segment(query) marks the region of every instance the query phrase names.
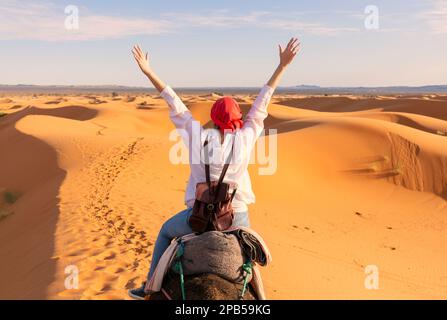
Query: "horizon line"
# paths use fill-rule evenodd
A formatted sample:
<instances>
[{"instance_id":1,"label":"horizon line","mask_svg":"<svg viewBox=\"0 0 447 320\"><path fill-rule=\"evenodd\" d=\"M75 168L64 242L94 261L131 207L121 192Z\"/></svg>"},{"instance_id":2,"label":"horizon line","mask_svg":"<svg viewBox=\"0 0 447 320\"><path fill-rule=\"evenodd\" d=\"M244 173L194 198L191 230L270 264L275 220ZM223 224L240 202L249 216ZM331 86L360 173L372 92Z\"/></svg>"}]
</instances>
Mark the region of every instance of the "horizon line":
<instances>
[{"instance_id":1,"label":"horizon line","mask_svg":"<svg viewBox=\"0 0 447 320\"><path fill-rule=\"evenodd\" d=\"M378 85L374 86L370 85L342 86L337 85L329 86L324 86L308 84L304 84L284 86L278 86L277 89L304 88L312 89L313 88L323 89L344 88L350 89L351 88L373 89L378 88L413 88L436 87L447 87L447 83L445 84L434 84L412 85L399 84L393 85ZM65 88L76 87L80 88L84 87L89 88L113 88L146 89L144 90L151 89L155 90L155 88L148 86L138 86L115 84L101 84L97 85L85 84L72 85L66 84L52 84L48 85L44 84L4 84L0 83L0 87L50 87ZM227 89L253 89L262 87L262 85L258 86L172 86L173 88L182 89L214 89L218 88Z\"/></svg>"}]
</instances>

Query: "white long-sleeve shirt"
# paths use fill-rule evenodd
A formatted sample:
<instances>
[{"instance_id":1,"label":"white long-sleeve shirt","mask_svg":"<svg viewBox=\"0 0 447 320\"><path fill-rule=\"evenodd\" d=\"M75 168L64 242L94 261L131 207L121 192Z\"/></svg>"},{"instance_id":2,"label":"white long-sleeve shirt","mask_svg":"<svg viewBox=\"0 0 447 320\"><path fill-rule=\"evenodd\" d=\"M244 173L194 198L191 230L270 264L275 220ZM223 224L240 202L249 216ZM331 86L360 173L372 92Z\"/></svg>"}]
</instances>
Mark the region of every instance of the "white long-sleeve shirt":
<instances>
[{"instance_id":1,"label":"white long-sleeve shirt","mask_svg":"<svg viewBox=\"0 0 447 320\"><path fill-rule=\"evenodd\" d=\"M185 204L190 208L194 206L196 187L197 183L206 181L203 151L203 145L207 135L209 140L210 168L210 174L211 180L218 180L226 159L231 151L232 144L234 140L234 153L223 182L237 186L237 190L232 203L235 212L243 212L248 210L247 205L255 202L255 196L252 190L250 177L247 170L251 153L256 141L263 131L264 125L264 119L268 116L267 107L275 90L266 84L261 90L244 120L243 127L232 133L225 133L223 145L220 141L220 132L214 129L205 130L198 121L194 120L191 113L169 85L161 93L161 97L166 101L170 108L170 118L181 135L189 151L189 162L191 171L187 186L185 197Z\"/></svg>"}]
</instances>

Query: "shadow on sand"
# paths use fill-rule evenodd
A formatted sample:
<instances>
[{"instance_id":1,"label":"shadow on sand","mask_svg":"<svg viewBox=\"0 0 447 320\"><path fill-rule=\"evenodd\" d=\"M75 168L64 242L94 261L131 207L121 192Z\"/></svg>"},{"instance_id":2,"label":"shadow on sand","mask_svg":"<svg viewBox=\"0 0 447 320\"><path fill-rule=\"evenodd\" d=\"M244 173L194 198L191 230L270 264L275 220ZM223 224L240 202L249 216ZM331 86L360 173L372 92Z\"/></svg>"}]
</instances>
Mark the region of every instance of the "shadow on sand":
<instances>
[{"instance_id":1,"label":"shadow on sand","mask_svg":"<svg viewBox=\"0 0 447 320\"><path fill-rule=\"evenodd\" d=\"M69 106L50 109L42 109L35 107L29 107L0 118L0 190L13 190L20 194L19 199L8 209L13 213L0 221L0 299L46 299L48 287L54 280L57 261L53 258L54 252L54 238L59 211L59 190L66 176L66 171L59 167L57 152L49 145L43 141L21 132L16 129L16 123L28 115L43 115L83 121L93 118L97 115L97 111L80 106Z\"/></svg>"}]
</instances>

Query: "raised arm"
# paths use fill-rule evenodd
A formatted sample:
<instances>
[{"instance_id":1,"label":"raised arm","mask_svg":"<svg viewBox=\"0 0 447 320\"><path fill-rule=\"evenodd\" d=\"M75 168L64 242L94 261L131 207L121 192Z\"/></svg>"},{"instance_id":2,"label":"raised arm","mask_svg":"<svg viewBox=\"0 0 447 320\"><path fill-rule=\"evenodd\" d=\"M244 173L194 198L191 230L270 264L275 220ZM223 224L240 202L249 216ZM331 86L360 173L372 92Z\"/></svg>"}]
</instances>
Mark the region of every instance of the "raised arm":
<instances>
[{"instance_id":1,"label":"raised arm","mask_svg":"<svg viewBox=\"0 0 447 320\"><path fill-rule=\"evenodd\" d=\"M166 88L166 84L162 81L152 69L150 66L148 56L148 52L144 53L138 45L134 45L132 52L137 63L141 70L148 78L159 92L160 93Z\"/></svg>"},{"instance_id":2,"label":"raised arm","mask_svg":"<svg viewBox=\"0 0 447 320\"><path fill-rule=\"evenodd\" d=\"M298 39L292 38L284 50L279 44L279 55L280 61L272 76L267 83L261 90L248 113L244 125L245 130L254 129L254 141L259 137L264 127L264 119L268 116L267 107L270 101L271 97L288 65L292 62L298 52L299 52L300 46Z\"/></svg>"},{"instance_id":3,"label":"raised arm","mask_svg":"<svg viewBox=\"0 0 447 320\"><path fill-rule=\"evenodd\" d=\"M282 49L281 45L279 45L279 51L280 61L278 66L275 70L273 74L267 83L267 85L274 89L277 87L281 77L283 74L286 68L293 60L300 49L300 43L297 38L292 38L289 42L285 49Z\"/></svg>"},{"instance_id":4,"label":"raised arm","mask_svg":"<svg viewBox=\"0 0 447 320\"><path fill-rule=\"evenodd\" d=\"M161 97L166 101L170 109L169 115L171 120L177 129L186 130L187 136L180 132L187 146L190 145L190 140L193 134L193 128L198 128L198 134L202 129L199 123L194 120L191 113L171 87L166 85L155 73L150 66L147 53L143 53L140 47L137 45L133 48L132 52L141 70L148 78L159 92Z\"/></svg>"}]
</instances>

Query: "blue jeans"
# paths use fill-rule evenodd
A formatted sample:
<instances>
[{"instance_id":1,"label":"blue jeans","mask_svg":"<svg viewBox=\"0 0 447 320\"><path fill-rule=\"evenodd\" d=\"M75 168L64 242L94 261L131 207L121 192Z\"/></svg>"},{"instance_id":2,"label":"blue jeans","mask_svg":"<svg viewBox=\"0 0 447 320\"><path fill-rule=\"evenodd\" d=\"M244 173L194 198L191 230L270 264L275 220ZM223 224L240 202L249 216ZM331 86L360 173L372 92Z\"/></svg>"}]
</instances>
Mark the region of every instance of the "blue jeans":
<instances>
[{"instance_id":1,"label":"blue jeans","mask_svg":"<svg viewBox=\"0 0 447 320\"><path fill-rule=\"evenodd\" d=\"M165 222L161 228L155 244L150 269L146 279L149 281L161 257L170 244L172 239L176 237L180 237L194 232L188 224L189 217L192 213L192 208L188 208L178 213ZM248 212L236 212L235 215L232 226L239 226L250 227Z\"/></svg>"}]
</instances>

